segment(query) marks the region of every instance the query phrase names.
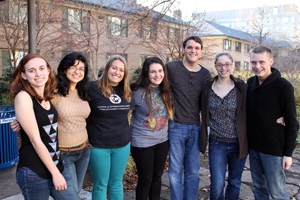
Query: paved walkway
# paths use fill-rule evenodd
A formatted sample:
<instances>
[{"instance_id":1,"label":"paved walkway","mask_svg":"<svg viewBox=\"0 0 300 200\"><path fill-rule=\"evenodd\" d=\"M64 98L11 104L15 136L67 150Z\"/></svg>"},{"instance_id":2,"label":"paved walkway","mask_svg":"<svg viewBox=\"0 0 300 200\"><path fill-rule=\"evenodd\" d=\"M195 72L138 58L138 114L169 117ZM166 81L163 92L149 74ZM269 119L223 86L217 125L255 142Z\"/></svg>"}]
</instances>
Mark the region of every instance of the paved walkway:
<instances>
[{"instance_id":1,"label":"paved walkway","mask_svg":"<svg viewBox=\"0 0 300 200\"><path fill-rule=\"evenodd\" d=\"M15 166L14 168L4 171L0 172L0 199L5 200L23 200L20 190L15 180ZM286 189L292 200L300 200L300 154L294 154L293 157L293 164L291 168L286 173L287 178L287 182ZM208 160L202 160L200 173L199 200L205 200L209 199L209 186L210 182L209 177ZM242 179L242 184L240 194L240 200L253 200L254 198L251 190L252 182L250 173L249 168L249 164L248 160L247 160L243 174ZM168 177L166 172L163 176L162 196L161 199L170 200L169 191L169 182ZM134 199L134 191L126 191L124 195L124 200L129 200ZM91 193L83 190L81 194L81 197L87 200L91 200Z\"/></svg>"}]
</instances>

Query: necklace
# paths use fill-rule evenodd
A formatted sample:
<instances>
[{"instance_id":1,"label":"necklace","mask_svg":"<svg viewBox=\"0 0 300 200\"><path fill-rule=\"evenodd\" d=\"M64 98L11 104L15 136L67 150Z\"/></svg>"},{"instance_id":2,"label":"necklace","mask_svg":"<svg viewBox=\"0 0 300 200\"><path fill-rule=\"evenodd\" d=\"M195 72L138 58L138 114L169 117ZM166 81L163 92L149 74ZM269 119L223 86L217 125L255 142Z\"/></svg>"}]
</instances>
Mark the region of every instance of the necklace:
<instances>
[{"instance_id":1,"label":"necklace","mask_svg":"<svg viewBox=\"0 0 300 200\"><path fill-rule=\"evenodd\" d=\"M48 108L48 104L49 103L45 102L41 104L44 109L47 109Z\"/></svg>"}]
</instances>

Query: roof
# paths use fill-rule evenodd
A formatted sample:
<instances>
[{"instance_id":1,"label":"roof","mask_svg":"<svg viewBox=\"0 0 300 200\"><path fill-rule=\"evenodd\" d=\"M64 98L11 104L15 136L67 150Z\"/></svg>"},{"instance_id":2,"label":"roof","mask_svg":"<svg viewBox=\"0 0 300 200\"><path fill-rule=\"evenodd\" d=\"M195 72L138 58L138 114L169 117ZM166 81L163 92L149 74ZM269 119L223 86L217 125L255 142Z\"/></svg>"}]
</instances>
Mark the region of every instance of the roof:
<instances>
[{"instance_id":1,"label":"roof","mask_svg":"<svg viewBox=\"0 0 300 200\"><path fill-rule=\"evenodd\" d=\"M210 37L221 36L234 38L245 41L252 43L251 42L256 42L256 38L251 35L248 33L238 30L221 25L213 22L207 21L205 22L209 25L207 27L201 35L202 36L212 36ZM292 45L287 41L283 40L276 40L273 38L265 38L263 44L271 46L275 46L278 48L288 48Z\"/></svg>"},{"instance_id":2,"label":"roof","mask_svg":"<svg viewBox=\"0 0 300 200\"><path fill-rule=\"evenodd\" d=\"M138 4L137 5L135 0L78 0L76 1L80 2L97 6L109 9L123 11L134 14L141 14L146 11L151 11L151 9L147 7ZM179 20L175 18L159 12L152 10L151 15L152 18L157 18L162 16L161 20L165 21L178 24L185 24L184 20Z\"/></svg>"},{"instance_id":3,"label":"roof","mask_svg":"<svg viewBox=\"0 0 300 200\"><path fill-rule=\"evenodd\" d=\"M206 29L201 35L204 36L225 36L234 38L250 42L253 41L254 38L249 34L245 32L231 28L215 23L214 22L206 21L206 22L208 25Z\"/></svg>"},{"instance_id":4,"label":"roof","mask_svg":"<svg viewBox=\"0 0 300 200\"><path fill-rule=\"evenodd\" d=\"M268 15L274 15L272 16L281 15L288 15L292 16L297 13L298 13L298 8L297 4L276 4L276 0L275 3L272 5L267 6L267 5L262 6L258 7L250 7L248 8L234 9L217 11L205 12L207 18L211 20L218 21L222 21L235 20L240 18L244 18L241 16L245 16L248 14L252 12L257 12L261 9L263 8L265 10L265 14ZM274 12L274 8L278 9L277 10L276 14L272 13Z\"/></svg>"}]
</instances>

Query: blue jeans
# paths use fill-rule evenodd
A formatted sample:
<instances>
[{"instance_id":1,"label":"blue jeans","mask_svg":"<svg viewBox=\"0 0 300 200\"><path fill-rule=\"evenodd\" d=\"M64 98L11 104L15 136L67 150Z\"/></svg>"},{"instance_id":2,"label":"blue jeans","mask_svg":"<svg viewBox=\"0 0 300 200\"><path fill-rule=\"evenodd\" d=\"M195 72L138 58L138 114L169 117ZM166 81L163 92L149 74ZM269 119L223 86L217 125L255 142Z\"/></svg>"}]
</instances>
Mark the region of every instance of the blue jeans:
<instances>
[{"instance_id":1,"label":"blue jeans","mask_svg":"<svg viewBox=\"0 0 300 200\"><path fill-rule=\"evenodd\" d=\"M209 161L211 177L210 194L210 200L224 200L224 192L226 171L228 165L228 183L226 189L225 195L225 199L232 200L239 200L239 195L241 182L241 178L245 163L246 157L239 160L239 143L237 142L231 143L225 142L210 138L209 141Z\"/></svg>"},{"instance_id":2,"label":"blue jeans","mask_svg":"<svg viewBox=\"0 0 300 200\"><path fill-rule=\"evenodd\" d=\"M30 169L26 167L22 167L18 169L16 174L17 182L21 190L25 200L48 200L50 196L54 198L56 200L80 200L80 198L74 187L73 183L70 177L66 168L63 170L62 174L65 179L67 183L67 189L65 190L61 190L59 191L55 189L52 179L45 179L40 177L34 172Z\"/></svg>"},{"instance_id":3,"label":"blue jeans","mask_svg":"<svg viewBox=\"0 0 300 200\"><path fill-rule=\"evenodd\" d=\"M181 124L170 120L168 130L169 144L170 142L169 151L169 172L168 172L170 183L171 200L196 200L198 197L198 190L200 179L199 175L200 165L200 155L198 142L200 127L199 125L195 125ZM182 173L184 170L184 183L182 177Z\"/></svg>"},{"instance_id":4,"label":"blue jeans","mask_svg":"<svg viewBox=\"0 0 300 200\"><path fill-rule=\"evenodd\" d=\"M71 152L67 152L61 151L61 156L64 161L65 165L67 168L76 190L79 194L82 188L83 184L83 183L88 165L90 156L90 147L87 147L83 149L78 151Z\"/></svg>"},{"instance_id":5,"label":"blue jeans","mask_svg":"<svg viewBox=\"0 0 300 200\"><path fill-rule=\"evenodd\" d=\"M250 149L249 153L250 163L250 167L253 183L254 185L253 190L254 196L256 200L269 200L269 196L270 194L273 200L289 200L290 198L287 193L285 189L285 184L286 180L284 170L282 166L283 157L279 156L275 156L267 154L261 153L257 151Z\"/></svg>"},{"instance_id":6,"label":"blue jeans","mask_svg":"<svg viewBox=\"0 0 300 200\"><path fill-rule=\"evenodd\" d=\"M108 199L113 200L123 200L123 176L129 156L130 152L130 144L127 144L126 146L118 148L100 148L92 147L91 150L89 165L90 170L93 181L92 200L104 200ZM110 196L107 199L107 193Z\"/></svg>"}]
</instances>

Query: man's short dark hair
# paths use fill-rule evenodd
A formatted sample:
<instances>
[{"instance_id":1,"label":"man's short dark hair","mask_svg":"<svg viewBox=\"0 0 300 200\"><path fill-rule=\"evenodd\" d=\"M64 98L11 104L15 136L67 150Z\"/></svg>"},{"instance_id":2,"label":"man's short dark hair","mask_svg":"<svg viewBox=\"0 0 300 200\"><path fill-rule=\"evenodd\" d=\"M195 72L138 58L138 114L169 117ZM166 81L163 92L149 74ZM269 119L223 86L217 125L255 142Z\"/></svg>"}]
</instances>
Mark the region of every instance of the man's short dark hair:
<instances>
[{"instance_id":1,"label":"man's short dark hair","mask_svg":"<svg viewBox=\"0 0 300 200\"><path fill-rule=\"evenodd\" d=\"M187 47L186 46L186 44L189 40L193 40L201 45L201 51L203 48L203 41L199 38L201 37L195 36L190 36L186 38L183 43L183 48Z\"/></svg>"}]
</instances>

